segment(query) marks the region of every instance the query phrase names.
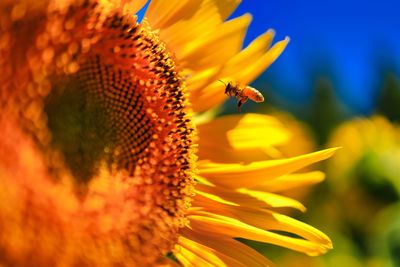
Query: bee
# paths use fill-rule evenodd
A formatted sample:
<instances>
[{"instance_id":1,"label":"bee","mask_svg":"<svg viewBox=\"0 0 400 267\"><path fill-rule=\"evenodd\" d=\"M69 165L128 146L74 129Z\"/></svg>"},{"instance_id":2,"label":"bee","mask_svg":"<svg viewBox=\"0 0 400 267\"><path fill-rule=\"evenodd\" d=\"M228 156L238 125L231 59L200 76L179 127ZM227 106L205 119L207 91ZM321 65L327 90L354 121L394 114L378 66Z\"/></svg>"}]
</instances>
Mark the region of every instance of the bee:
<instances>
[{"instance_id":1,"label":"bee","mask_svg":"<svg viewBox=\"0 0 400 267\"><path fill-rule=\"evenodd\" d=\"M221 80L218 81L222 82L225 86L225 94L229 96L235 97L238 101L238 111L240 111L240 107L249 99L257 103L259 103L264 102L264 98L262 94L256 89L252 87L248 86L241 86L238 84L233 84L232 82L228 82L228 84L225 83Z\"/></svg>"}]
</instances>

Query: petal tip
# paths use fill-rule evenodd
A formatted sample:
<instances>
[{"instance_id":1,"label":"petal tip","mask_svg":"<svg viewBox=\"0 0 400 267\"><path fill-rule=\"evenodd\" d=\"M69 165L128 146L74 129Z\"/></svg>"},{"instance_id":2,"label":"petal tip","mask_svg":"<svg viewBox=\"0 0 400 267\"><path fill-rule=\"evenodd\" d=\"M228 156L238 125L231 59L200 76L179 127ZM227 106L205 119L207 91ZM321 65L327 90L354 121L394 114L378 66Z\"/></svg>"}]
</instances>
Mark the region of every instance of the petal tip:
<instances>
[{"instance_id":1,"label":"petal tip","mask_svg":"<svg viewBox=\"0 0 400 267\"><path fill-rule=\"evenodd\" d=\"M246 13L241 16L241 17L246 20L249 25L253 19L253 17L251 13Z\"/></svg>"}]
</instances>

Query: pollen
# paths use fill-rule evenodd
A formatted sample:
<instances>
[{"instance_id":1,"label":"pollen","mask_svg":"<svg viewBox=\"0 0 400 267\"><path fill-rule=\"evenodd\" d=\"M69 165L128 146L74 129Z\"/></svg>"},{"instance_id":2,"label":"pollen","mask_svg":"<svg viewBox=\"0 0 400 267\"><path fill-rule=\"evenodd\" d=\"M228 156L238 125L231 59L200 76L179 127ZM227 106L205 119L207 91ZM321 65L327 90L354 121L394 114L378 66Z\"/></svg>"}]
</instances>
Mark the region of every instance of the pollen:
<instances>
[{"instance_id":1,"label":"pollen","mask_svg":"<svg viewBox=\"0 0 400 267\"><path fill-rule=\"evenodd\" d=\"M11 3L3 9L13 11L9 14L1 12L0 67L3 72L0 81L0 102L5 108L0 117L0 124L4 130L0 135L0 158L10 158L0 165L0 174L4 177L1 188L18 183L25 189L18 193L0 191L7 201L15 204L15 211L0 207L0 259L11 264L54 265L56 259L74 265L149 265L173 248L177 241L179 229L186 225L185 213L193 197L194 149L195 129L191 119L191 109L187 99L186 86L170 54L164 44L145 22L138 24L135 17L123 13L123 8L110 12L106 4L94 4L85 1L75 4L58 6L54 4L40 11L35 5L15 6ZM36 176L27 178L21 169L35 169ZM5 235L16 237L11 247ZM24 242L17 241L21 234L26 237ZM39 246L26 246L23 242L34 244Z\"/></svg>"}]
</instances>

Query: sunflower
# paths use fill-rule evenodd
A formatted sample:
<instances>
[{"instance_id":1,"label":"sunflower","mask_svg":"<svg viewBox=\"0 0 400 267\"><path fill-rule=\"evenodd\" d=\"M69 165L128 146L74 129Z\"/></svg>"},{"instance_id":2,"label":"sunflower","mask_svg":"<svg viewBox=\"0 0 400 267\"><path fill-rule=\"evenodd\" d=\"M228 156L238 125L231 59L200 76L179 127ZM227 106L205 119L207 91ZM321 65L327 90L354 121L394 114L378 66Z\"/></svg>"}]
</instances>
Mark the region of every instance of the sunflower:
<instances>
[{"instance_id":1,"label":"sunflower","mask_svg":"<svg viewBox=\"0 0 400 267\"><path fill-rule=\"evenodd\" d=\"M320 179L321 172L293 173L303 167L331 156L333 149L287 158L268 159L267 155L275 146L287 142L289 133L274 117L255 114L236 115L214 118L215 108L225 100L223 84L217 79L248 84L277 58L287 44L288 38L270 47L274 33L269 30L241 51L242 40L250 20L249 15L225 21L239 1L206 0L186 1L150 1L144 20L139 23L135 15L147 1L102 1L88 0L54 1L6 0L0 2L0 126L0 264L16 266L145 266L181 264L187 266L269 266L269 261L234 238L240 237L278 245L311 255L319 255L332 247L328 237L312 227L279 213L279 208L290 207L304 210L304 206L292 199L281 196L279 192Z\"/></svg>"},{"instance_id":2,"label":"sunflower","mask_svg":"<svg viewBox=\"0 0 400 267\"><path fill-rule=\"evenodd\" d=\"M344 122L332 132L328 145L331 146L340 145L344 147L334 157L326 163L328 180L322 194L315 194L312 203L319 204L307 214L308 219L323 226L325 231L329 232L335 246L335 253L330 253L320 258L313 258L290 254L279 263L284 266L399 266L397 249L400 243L398 238L399 224L399 182L398 178L400 154L400 129L398 124L392 123L380 115L375 115L370 117L360 118L354 118Z\"/></svg>"},{"instance_id":3,"label":"sunflower","mask_svg":"<svg viewBox=\"0 0 400 267\"><path fill-rule=\"evenodd\" d=\"M354 202L360 197L359 201L364 202L368 199L360 200L364 198L374 197L373 202L386 205L398 199L398 192L400 192L400 186L397 180L397 168L400 157L400 152L399 148L400 140L399 128L398 124L392 123L384 117L379 115L376 115L369 118L359 118L353 119L344 123L334 131L330 139L329 145L343 144L344 148L335 158L328 162L327 166L329 175L336 178L330 181L337 193L346 196L351 190ZM368 211L373 211L375 204L370 203Z\"/></svg>"},{"instance_id":4,"label":"sunflower","mask_svg":"<svg viewBox=\"0 0 400 267\"><path fill-rule=\"evenodd\" d=\"M400 128L398 124L392 123L386 118L378 115L367 118L356 118L342 124L332 135L330 141L332 145L340 143L345 147L335 158L328 162L327 167L328 174L333 178L329 182L334 197L335 195L334 206L343 207L332 213L332 220L336 220L339 231L353 247L356 255L365 255L360 259L365 265L375 261L375 257L383 251L388 254L395 250L399 243L394 233L389 240L384 240L384 232L389 233L395 224L388 223L388 218L384 224L378 220L382 213L392 214L391 220L395 221L394 216L396 210L395 205L400 199L400 184L398 179L400 155ZM345 248L340 242L337 247L341 255L348 252L348 244ZM391 212L384 211L392 209Z\"/></svg>"}]
</instances>

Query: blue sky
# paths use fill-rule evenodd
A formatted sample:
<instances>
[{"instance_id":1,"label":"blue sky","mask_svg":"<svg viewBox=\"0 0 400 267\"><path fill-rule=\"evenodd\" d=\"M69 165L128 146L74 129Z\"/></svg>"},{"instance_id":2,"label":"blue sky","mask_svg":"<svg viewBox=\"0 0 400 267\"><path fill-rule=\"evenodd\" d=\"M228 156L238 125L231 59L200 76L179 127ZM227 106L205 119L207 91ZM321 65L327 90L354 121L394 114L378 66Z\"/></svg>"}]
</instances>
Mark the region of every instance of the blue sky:
<instances>
[{"instance_id":1,"label":"blue sky","mask_svg":"<svg viewBox=\"0 0 400 267\"><path fill-rule=\"evenodd\" d=\"M367 113L372 109L376 92L380 84L380 69L381 65L387 65L398 74L400 61L400 1L390 0L372 1L350 0L323 1L313 0L306 1L294 0L289 1L243 0L233 17L248 12L253 14L253 21L249 29L245 42L247 44L257 36L269 28L275 29L277 36L277 40L289 36L291 41L285 52L263 76L269 81L278 84L277 89L280 95L291 100L306 99L311 96L315 75L323 75L331 79L337 93L345 103L349 105L358 113Z\"/></svg>"},{"instance_id":2,"label":"blue sky","mask_svg":"<svg viewBox=\"0 0 400 267\"><path fill-rule=\"evenodd\" d=\"M276 40L283 39L286 35L291 38L290 44L281 56L261 77L268 81L282 98L291 101L307 101L311 96L316 77L322 76L330 79L337 94L355 113L368 114L373 108L377 92L381 85L381 68L386 67L400 76L400 0L363 1L359 0L310 0L306 1L296 0L285 1L275 0L243 0L232 16L235 17L245 13L252 13L253 20L245 40L245 45L269 28L273 28L276 32Z\"/></svg>"}]
</instances>

